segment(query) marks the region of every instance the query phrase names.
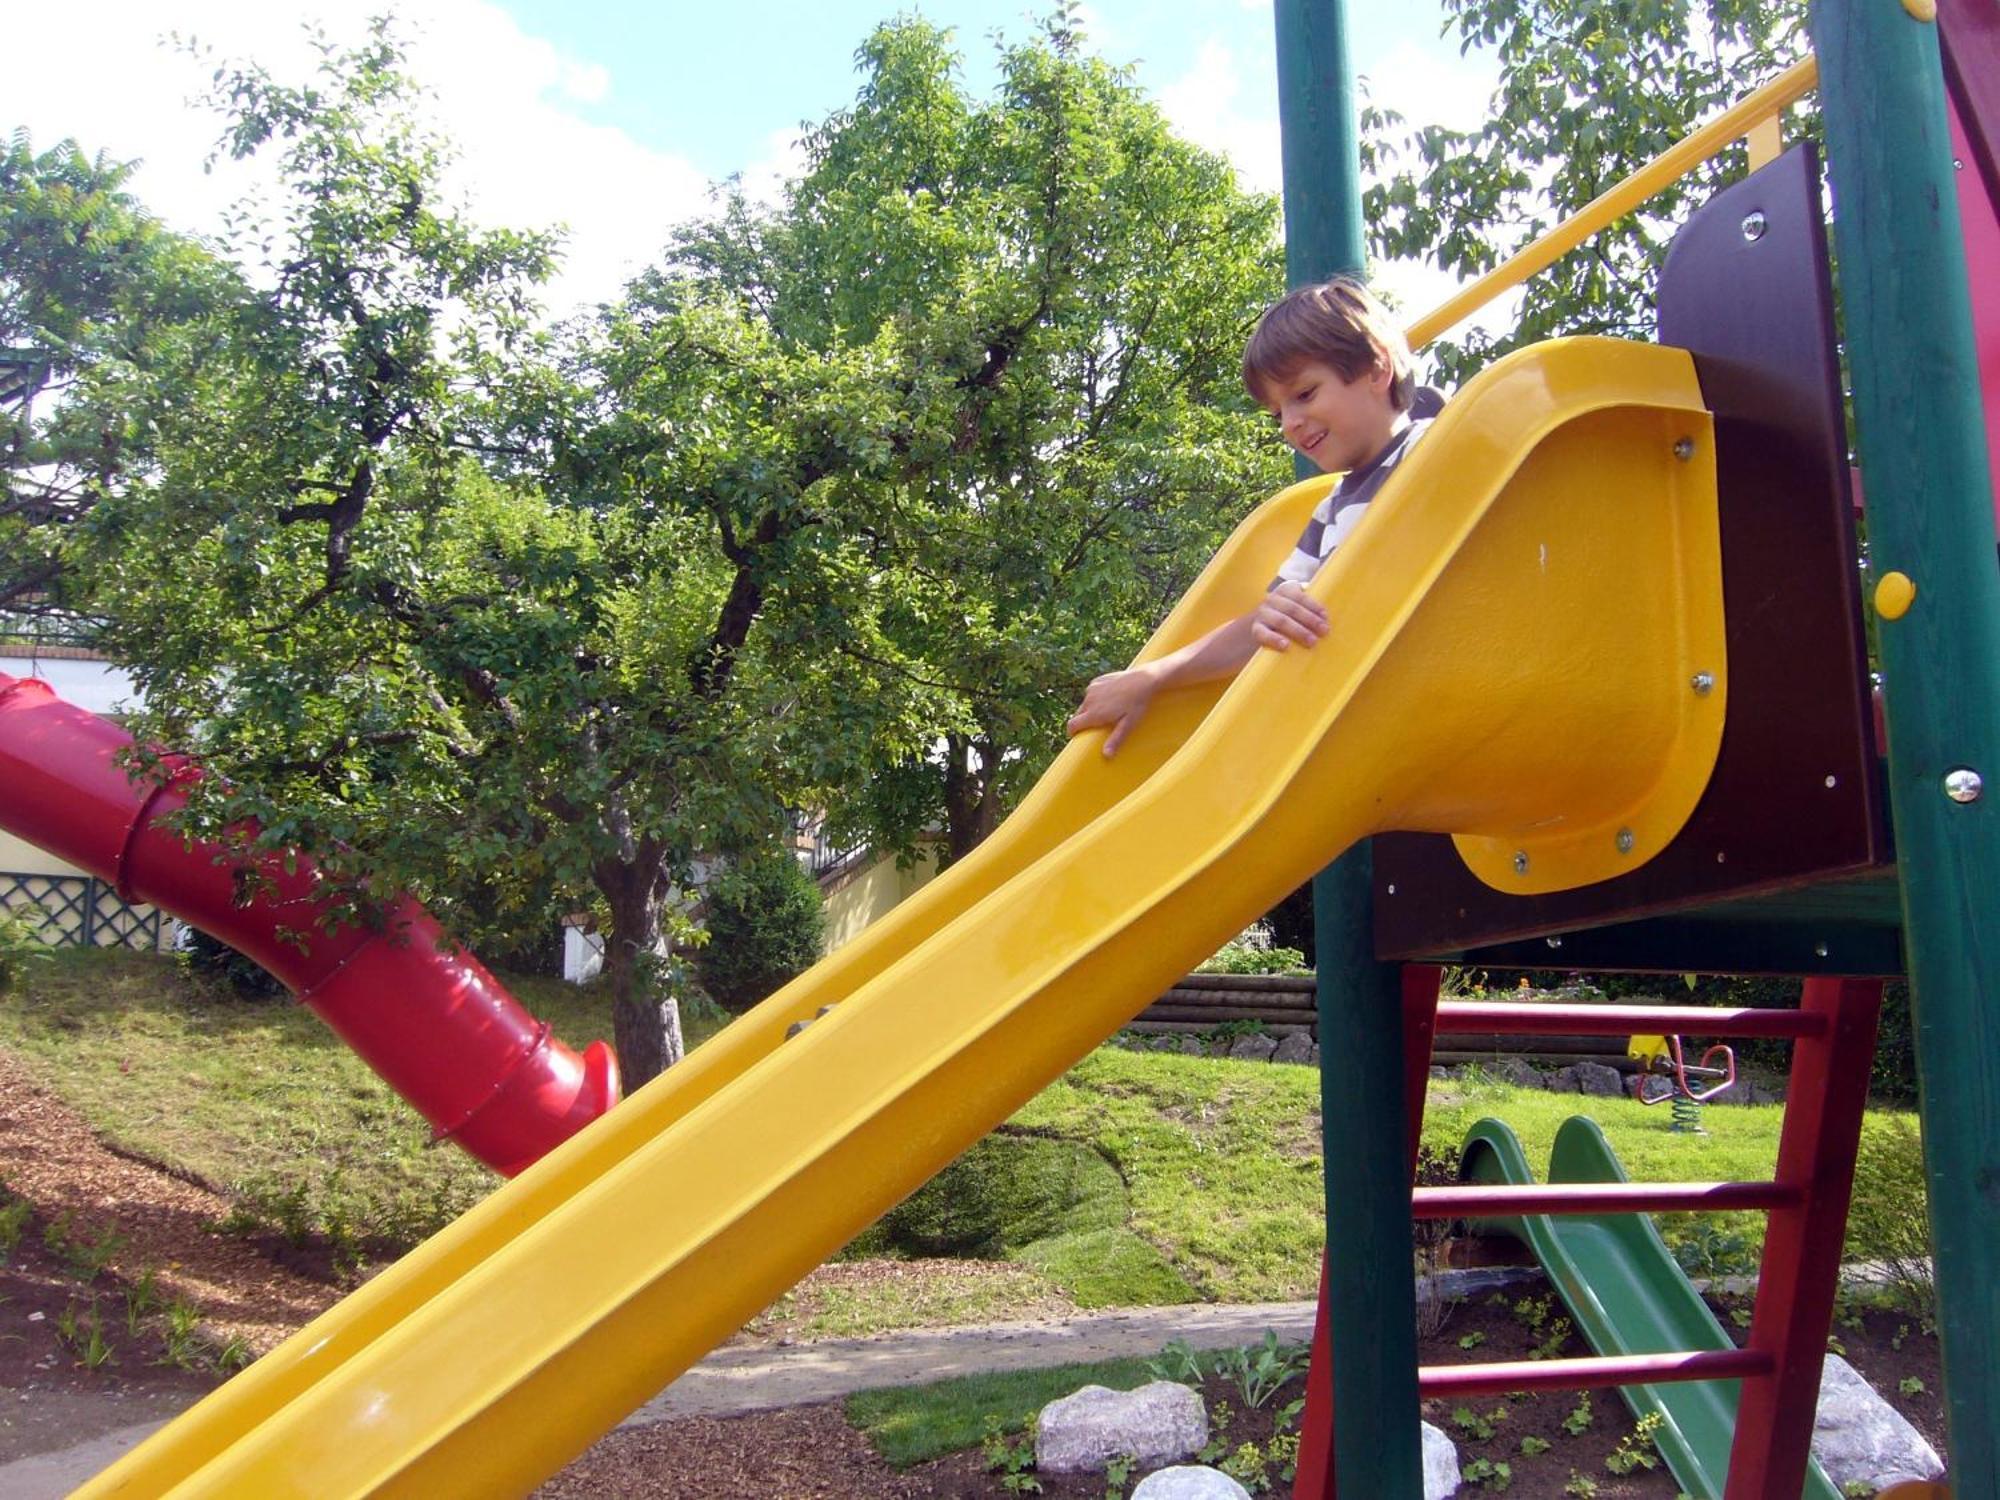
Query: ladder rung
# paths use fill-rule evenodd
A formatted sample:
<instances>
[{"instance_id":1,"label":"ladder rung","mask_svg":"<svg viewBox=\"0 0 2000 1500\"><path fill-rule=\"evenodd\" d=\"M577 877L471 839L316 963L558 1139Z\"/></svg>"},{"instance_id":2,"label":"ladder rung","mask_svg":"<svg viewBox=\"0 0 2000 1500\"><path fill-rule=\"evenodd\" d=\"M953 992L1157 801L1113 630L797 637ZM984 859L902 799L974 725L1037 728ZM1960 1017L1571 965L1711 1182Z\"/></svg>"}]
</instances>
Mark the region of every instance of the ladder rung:
<instances>
[{"instance_id":1,"label":"ladder rung","mask_svg":"<svg viewBox=\"0 0 2000 1500\"><path fill-rule=\"evenodd\" d=\"M1824 1035L1826 1019L1817 1013L1793 1010L1662 1006L1523 1004L1500 1002L1446 1002L1437 1006L1436 1029L1438 1033L1492 1032L1618 1036L1641 1034L1672 1034L1717 1037L1809 1038Z\"/></svg>"},{"instance_id":2,"label":"ladder rung","mask_svg":"<svg viewBox=\"0 0 2000 1500\"><path fill-rule=\"evenodd\" d=\"M1774 1361L1768 1353L1747 1348L1725 1351L1696 1351L1423 1367L1419 1371L1419 1390L1424 1397L1478 1396L1527 1390L1565 1390L1710 1379L1741 1379L1770 1374Z\"/></svg>"},{"instance_id":3,"label":"ladder rung","mask_svg":"<svg viewBox=\"0 0 2000 1500\"><path fill-rule=\"evenodd\" d=\"M1766 1211L1796 1206L1804 1197L1799 1189L1775 1183L1745 1182L1687 1183L1618 1183L1434 1186L1413 1190L1412 1216L1422 1219L1515 1215L1747 1210Z\"/></svg>"}]
</instances>

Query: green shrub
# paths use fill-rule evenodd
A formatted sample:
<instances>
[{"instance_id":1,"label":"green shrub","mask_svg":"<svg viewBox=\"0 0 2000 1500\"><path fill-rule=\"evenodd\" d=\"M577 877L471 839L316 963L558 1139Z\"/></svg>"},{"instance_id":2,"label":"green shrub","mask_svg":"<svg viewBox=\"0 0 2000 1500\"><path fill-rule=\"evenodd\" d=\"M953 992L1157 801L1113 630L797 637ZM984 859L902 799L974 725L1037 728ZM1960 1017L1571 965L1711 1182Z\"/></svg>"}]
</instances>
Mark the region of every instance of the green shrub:
<instances>
[{"instance_id":1,"label":"green shrub","mask_svg":"<svg viewBox=\"0 0 2000 1500\"><path fill-rule=\"evenodd\" d=\"M190 976L208 980L227 993L242 1000L262 1000L279 998L287 994L285 986L259 964L222 941L194 928L188 928L178 950L178 958Z\"/></svg>"},{"instance_id":2,"label":"green shrub","mask_svg":"<svg viewBox=\"0 0 2000 1500\"><path fill-rule=\"evenodd\" d=\"M1890 1294L1904 1310L1930 1324L1936 1321L1936 1296L1930 1261L1930 1227L1920 1134L1911 1116L1871 1116L1865 1121L1857 1155L1844 1258L1877 1262L1885 1268Z\"/></svg>"},{"instance_id":3,"label":"green shrub","mask_svg":"<svg viewBox=\"0 0 2000 1500\"><path fill-rule=\"evenodd\" d=\"M1261 947L1237 941L1226 945L1197 968L1199 973L1234 975L1301 975L1309 972L1302 951L1288 947Z\"/></svg>"},{"instance_id":4,"label":"green shrub","mask_svg":"<svg viewBox=\"0 0 2000 1500\"><path fill-rule=\"evenodd\" d=\"M819 959L824 927L824 913L818 885L791 854L780 851L754 857L717 876L706 892L708 943L698 951L696 964L703 987L718 1004L734 1014L750 1009Z\"/></svg>"},{"instance_id":5,"label":"green shrub","mask_svg":"<svg viewBox=\"0 0 2000 1500\"><path fill-rule=\"evenodd\" d=\"M41 940L38 907L19 911L0 907L0 994L5 994L23 979L29 966L48 959L51 949Z\"/></svg>"}]
</instances>

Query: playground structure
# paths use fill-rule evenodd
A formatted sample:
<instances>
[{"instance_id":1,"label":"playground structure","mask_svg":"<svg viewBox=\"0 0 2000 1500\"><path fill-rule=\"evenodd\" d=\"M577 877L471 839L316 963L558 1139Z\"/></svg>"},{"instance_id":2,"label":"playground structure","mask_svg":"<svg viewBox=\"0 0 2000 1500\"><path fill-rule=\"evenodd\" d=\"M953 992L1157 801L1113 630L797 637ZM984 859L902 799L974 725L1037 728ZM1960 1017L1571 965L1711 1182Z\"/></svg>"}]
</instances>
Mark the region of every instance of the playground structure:
<instances>
[{"instance_id":1,"label":"playground structure","mask_svg":"<svg viewBox=\"0 0 2000 1500\"><path fill-rule=\"evenodd\" d=\"M1335 1208L1297 1494L1417 1494L1416 1395L1621 1384L1666 1417L1663 1444L1689 1493L1755 1500L1808 1492L1807 1447L1882 975L1908 969L1915 987L1957 1494L2000 1495L1986 1408L2000 1322L1979 1213L1996 1170L1991 962L1978 922L2000 868L2000 835L1970 773L2000 761L2000 601L1982 411L1934 31L1919 4L1823 2L1814 12L1874 565L1915 579L1915 605L1880 602L1889 758L1885 806L1865 674L1816 161L1806 149L1771 160L1691 221L1661 294L1662 346L1577 338L1520 351L1466 384L1314 585L1334 628L1314 652L1262 653L1236 680L1172 694L1110 762L1079 739L988 843L863 934L86 1485L84 1495L524 1493L986 1131L1324 861L1378 833L1429 837L1342 860L1319 880L1322 1037L1352 1039L1322 1054L1329 1204ZM1408 1173L1433 1035L1532 1029L1795 1039L1779 1168L1771 1184L1627 1184L1581 1130L1567 1133L1546 1187L1494 1131L1468 1151L1466 1186L1411 1192ZM1509 1219L1543 1256L1600 1352L1590 1359L1417 1371L1409 1229L1410 1213ZM1811 975L1798 1011L1438 1004L1439 960L1545 967L1555 938L1565 967L1784 972ZM1653 1252L1641 1210L1704 1207L1769 1211L1763 1283L1747 1348L1714 1344ZM1145 660L1178 649L1257 597L1330 480L1286 489L1247 519L1146 647ZM1994 28L1973 27L1953 66L1968 163L1993 169ZM1669 174L1775 113L1814 81L1807 63L1684 148ZM1358 265L1358 234L1319 239L1287 193L1295 280ZM1304 8L1283 0L1280 70L1300 64ZM1338 158L1288 125L1287 163ZM121 838L147 834L157 809L122 812ZM789 1043L790 1026L838 1006Z\"/></svg>"},{"instance_id":2,"label":"playground structure","mask_svg":"<svg viewBox=\"0 0 2000 1500\"><path fill-rule=\"evenodd\" d=\"M43 682L0 674L0 826L106 882L128 903L155 905L237 948L280 979L431 1123L437 1138L452 1140L502 1174L516 1173L616 1103L620 1081L611 1049L597 1041L579 1058L530 1017L472 954L447 940L435 920L413 898L397 898L372 925L326 922L334 896L311 859L253 858L209 842L189 842L159 821L185 804L181 783L195 771L170 762L152 782L135 783L125 765L134 741L119 726L60 700Z\"/></svg>"}]
</instances>

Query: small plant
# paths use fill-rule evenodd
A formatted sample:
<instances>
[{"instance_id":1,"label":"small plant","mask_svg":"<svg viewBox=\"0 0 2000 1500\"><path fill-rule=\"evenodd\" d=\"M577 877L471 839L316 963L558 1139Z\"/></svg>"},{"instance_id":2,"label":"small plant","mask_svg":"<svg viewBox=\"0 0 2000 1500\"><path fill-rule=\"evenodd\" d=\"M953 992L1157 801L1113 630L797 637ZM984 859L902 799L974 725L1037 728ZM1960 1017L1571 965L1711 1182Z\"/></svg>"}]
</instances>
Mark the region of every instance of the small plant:
<instances>
[{"instance_id":1,"label":"small plant","mask_svg":"<svg viewBox=\"0 0 2000 1500\"><path fill-rule=\"evenodd\" d=\"M124 1292L125 1318L128 1335L137 1336L146 1318L159 1309L161 1304L154 1271L148 1269Z\"/></svg>"},{"instance_id":2,"label":"small plant","mask_svg":"<svg viewBox=\"0 0 2000 1500\"><path fill-rule=\"evenodd\" d=\"M1123 1500L1126 1488L1139 1465L1136 1456L1124 1453L1109 1460L1105 1467L1106 1491L1106 1500Z\"/></svg>"},{"instance_id":3,"label":"small plant","mask_svg":"<svg viewBox=\"0 0 2000 1500\"><path fill-rule=\"evenodd\" d=\"M1210 1410L1210 1439L1198 1456L1198 1462L1213 1465L1231 1451L1228 1438L1228 1431L1234 1416L1233 1410L1226 1401L1217 1400Z\"/></svg>"},{"instance_id":4,"label":"small plant","mask_svg":"<svg viewBox=\"0 0 2000 1500\"><path fill-rule=\"evenodd\" d=\"M71 1301L58 1316L56 1326L57 1338L76 1355L78 1364L93 1372L108 1363L116 1363L111 1344L105 1339L96 1301L92 1300L81 1313L76 1302Z\"/></svg>"},{"instance_id":5,"label":"small plant","mask_svg":"<svg viewBox=\"0 0 2000 1500\"><path fill-rule=\"evenodd\" d=\"M1312 972L1300 949L1281 946L1265 946L1240 940L1227 944L1199 966L1197 972L1230 975L1304 975Z\"/></svg>"},{"instance_id":6,"label":"small plant","mask_svg":"<svg viewBox=\"0 0 2000 1500\"><path fill-rule=\"evenodd\" d=\"M0 1265L6 1264L25 1233L31 1214L31 1207L26 1201L15 1199L0 1203Z\"/></svg>"},{"instance_id":7,"label":"small plant","mask_svg":"<svg viewBox=\"0 0 2000 1500\"><path fill-rule=\"evenodd\" d=\"M1478 1457L1461 1468L1461 1477L1466 1483L1496 1492L1503 1492L1511 1486L1512 1472L1509 1463Z\"/></svg>"},{"instance_id":8,"label":"small plant","mask_svg":"<svg viewBox=\"0 0 2000 1500\"><path fill-rule=\"evenodd\" d=\"M1235 1384L1249 1409L1260 1409L1285 1385L1304 1373L1310 1348L1302 1345L1281 1346L1274 1331L1267 1330L1262 1346L1226 1350L1216 1357L1215 1371Z\"/></svg>"},{"instance_id":9,"label":"small plant","mask_svg":"<svg viewBox=\"0 0 2000 1500\"><path fill-rule=\"evenodd\" d=\"M1177 1337L1166 1344L1159 1355L1147 1362L1146 1369L1157 1379L1199 1387L1202 1383L1206 1372L1200 1355L1185 1338Z\"/></svg>"},{"instance_id":10,"label":"small plant","mask_svg":"<svg viewBox=\"0 0 2000 1500\"><path fill-rule=\"evenodd\" d=\"M182 1298L177 1297L165 1307L165 1325L162 1331L163 1355L156 1363L191 1370L202 1369L203 1342L198 1332L199 1310L195 1305Z\"/></svg>"},{"instance_id":11,"label":"small plant","mask_svg":"<svg viewBox=\"0 0 2000 1500\"><path fill-rule=\"evenodd\" d=\"M1564 1417L1561 1425L1571 1436L1580 1436L1592 1426L1594 1419L1594 1414L1589 1393L1585 1392L1579 1394L1577 1405Z\"/></svg>"},{"instance_id":12,"label":"small plant","mask_svg":"<svg viewBox=\"0 0 2000 1500\"><path fill-rule=\"evenodd\" d=\"M1532 1434L1523 1437L1518 1448L1522 1455L1533 1457L1549 1451L1553 1444L1547 1439Z\"/></svg>"},{"instance_id":13,"label":"small plant","mask_svg":"<svg viewBox=\"0 0 2000 1500\"><path fill-rule=\"evenodd\" d=\"M1524 1297L1513 1303L1512 1314L1516 1321L1531 1333L1541 1332L1552 1310L1552 1297L1545 1295L1539 1297Z\"/></svg>"},{"instance_id":14,"label":"small plant","mask_svg":"<svg viewBox=\"0 0 2000 1500\"><path fill-rule=\"evenodd\" d=\"M1268 1459L1264 1451L1255 1442L1246 1442L1240 1445L1217 1465L1220 1471L1232 1478L1253 1494L1269 1489Z\"/></svg>"},{"instance_id":15,"label":"small plant","mask_svg":"<svg viewBox=\"0 0 2000 1500\"><path fill-rule=\"evenodd\" d=\"M1463 1350L1471 1350L1478 1347L1486 1341L1486 1334L1482 1331L1475 1330L1459 1337L1457 1344Z\"/></svg>"},{"instance_id":16,"label":"small plant","mask_svg":"<svg viewBox=\"0 0 2000 1500\"><path fill-rule=\"evenodd\" d=\"M1486 1442L1495 1435L1498 1425L1509 1417L1509 1410L1504 1404L1483 1415L1470 1408L1462 1406L1455 1409L1452 1416L1452 1424L1475 1441Z\"/></svg>"},{"instance_id":17,"label":"small plant","mask_svg":"<svg viewBox=\"0 0 2000 1500\"><path fill-rule=\"evenodd\" d=\"M1616 1476L1627 1476L1640 1469L1651 1470L1660 1463L1655 1448L1655 1439L1663 1420L1659 1413L1654 1412L1641 1417L1635 1425L1633 1432L1624 1437L1604 1462L1607 1470Z\"/></svg>"},{"instance_id":18,"label":"small plant","mask_svg":"<svg viewBox=\"0 0 2000 1500\"><path fill-rule=\"evenodd\" d=\"M1598 1487L1595 1480L1573 1469L1563 1489L1563 1494L1576 1500L1594 1500L1598 1493Z\"/></svg>"},{"instance_id":19,"label":"small plant","mask_svg":"<svg viewBox=\"0 0 2000 1500\"><path fill-rule=\"evenodd\" d=\"M1922 1394L1928 1389L1922 1378L1914 1375L1910 1375L1901 1378L1898 1383L1899 1392L1907 1397Z\"/></svg>"},{"instance_id":20,"label":"small plant","mask_svg":"<svg viewBox=\"0 0 2000 1500\"><path fill-rule=\"evenodd\" d=\"M1531 1350L1531 1357L1538 1360L1557 1357L1571 1334L1572 1326L1567 1318L1556 1318L1548 1325L1544 1338Z\"/></svg>"},{"instance_id":21,"label":"small plant","mask_svg":"<svg viewBox=\"0 0 2000 1500\"><path fill-rule=\"evenodd\" d=\"M1868 1481L1857 1479L1851 1479L1842 1486L1841 1494L1849 1500L1868 1500L1877 1493L1876 1486Z\"/></svg>"},{"instance_id":22,"label":"small plant","mask_svg":"<svg viewBox=\"0 0 2000 1500\"><path fill-rule=\"evenodd\" d=\"M215 1366L218 1370L229 1373L245 1368L254 1361L255 1356L247 1342L241 1335L230 1338L216 1350L213 1357Z\"/></svg>"},{"instance_id":23,"label":"small plant","mask_svg":"<svg viewBox=\"0 0 2000 1500\"><path fill-rule=\"evenodd\" d=\"M1043 1487L1032 1472L1034 1465L1034 1429L1032 1419L1019 1440L1008 1439L997 1417L989 1417L981 1448L988 1472L999 1474L1002 1488L1010 1493L1040 1493Z\"/></svg>"},{"instance_id":24,"label":"small plant","mask_svg":"<svg viewBox=\"0 0 2000 1500\"><path fill-rule=\"evenodd\" d=\"M1905 1322L1899 1323L1891 1341L1892 1349L1897 1351L1901 1350L1910 1333L1910 1325Z\"/></svg>"},{"instance_id":25,"label":"small plant","mask_svg":"<svg viewBox=\"0 0 2000 1500\"><path fill-rule=\"evenodd\" d=\"M19 908L0 908L0 995L18 986L32 968L52 957L52 948L42 940L41 933L45 913L38 905Z\"/></svg>"},{"instance_id":26,"label":"small plant","mask_svg":"<svg viewBox=\"0 0 2000 1500\"><path fill-rule=\"evenodd\" d=\"M1760 1258L1756 1247L1741 1234L1732 1231L1708 1219L1702 1219L1673 1245L1673 1255L1687 1275L1711 1278L1754 1274L1759 1268Z\"/></svg>"}]
</instances>

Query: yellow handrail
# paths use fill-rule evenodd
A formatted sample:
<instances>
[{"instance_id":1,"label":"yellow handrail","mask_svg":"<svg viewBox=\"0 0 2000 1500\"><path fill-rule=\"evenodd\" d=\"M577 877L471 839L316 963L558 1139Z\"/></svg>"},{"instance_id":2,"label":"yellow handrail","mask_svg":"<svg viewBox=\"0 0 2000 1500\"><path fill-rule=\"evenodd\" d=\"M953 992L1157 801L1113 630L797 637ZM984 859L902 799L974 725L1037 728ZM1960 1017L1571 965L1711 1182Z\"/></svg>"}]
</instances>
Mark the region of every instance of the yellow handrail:
<instances>
[{"instance_id":1,"label":"yellow handrail","mask_svg":"<svg viewBox=\"0 0 2000 1500\"><path fill-rule=\"evenodd\" d=\"M1412 350L1423 346L1541 270L1760 123L1774 117L1817 85L1817 61L1810 55L1594 199L1581 210L1411 325L1406 334Z\"/></svg>"}]
</instances>

